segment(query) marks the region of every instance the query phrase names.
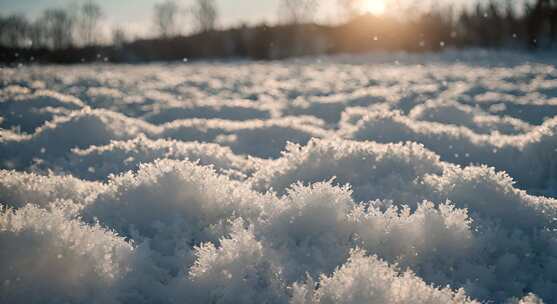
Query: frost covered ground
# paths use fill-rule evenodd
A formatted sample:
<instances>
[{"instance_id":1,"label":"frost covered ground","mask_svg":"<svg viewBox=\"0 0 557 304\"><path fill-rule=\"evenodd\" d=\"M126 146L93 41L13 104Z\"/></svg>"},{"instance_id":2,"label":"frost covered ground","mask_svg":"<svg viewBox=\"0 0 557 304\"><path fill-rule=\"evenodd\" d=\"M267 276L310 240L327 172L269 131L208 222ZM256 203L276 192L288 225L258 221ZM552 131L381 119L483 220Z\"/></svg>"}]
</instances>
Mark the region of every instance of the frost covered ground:
<instances>
[{"instance_id":1,"label":"frost covered ground","mask_svg":"<svg viewBox=\"0 0 557 304\"><path fill-rule=\"evenodd\" d=\"M38 66L0 69L0 112L0 303L512 303L557 303L557 129L557 71L551 59L520 54L472 51L429 55L340 56L265 63L216 63L125 65Z\"/></svg>"}]
</instances>

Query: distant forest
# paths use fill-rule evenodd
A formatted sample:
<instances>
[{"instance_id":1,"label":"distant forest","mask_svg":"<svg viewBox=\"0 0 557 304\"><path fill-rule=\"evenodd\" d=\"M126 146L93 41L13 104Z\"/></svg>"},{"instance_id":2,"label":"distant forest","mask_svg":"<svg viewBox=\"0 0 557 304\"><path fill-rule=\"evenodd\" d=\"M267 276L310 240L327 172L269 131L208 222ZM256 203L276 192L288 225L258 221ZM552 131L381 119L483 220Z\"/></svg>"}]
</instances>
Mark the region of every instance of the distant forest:
<instances>
[{"instance_id":1,"label":"distant forest","mask_svg":"<svg viewBox=\"0 0 557 304\"><path fill-rule=\"evenodd\" d=\"M186 15L174 0L168 0L155 5L153 9L153 30L158 35L154 38L130 39L123 28L113 28L110 41L101 41L97 34L105 13L95 1L85 1L67 8L53 8L45 10L37 19L31 20L22 15L0 16L0 62L7 64L36 62L43 63L73 63L107 61L124 63L225 58L268 59L279 59L296 56L379 51L400 51L415 52L438 51L448 47L457 48L475 47L496 48L507 47L529 49L554 48L557 35L557 0L533 0L526 3L525 7L517 8L512 0L479 2L472 10L456 10L450 7L435 7L425 12L415 13L406 11L399 14L374 15L362 13L357 7L357 0L338 0L339 11L344 16L341 22L330 24L320 24L314 23L317 0L282 0L280 10L281 22L274 24L245 25L226 29L217 28L219 11L214 0L198 0L190 7L186 8ZM194 31L187 35L182 34L179 27L184 17L193 25Z\"/></svg>"}]
</instances>

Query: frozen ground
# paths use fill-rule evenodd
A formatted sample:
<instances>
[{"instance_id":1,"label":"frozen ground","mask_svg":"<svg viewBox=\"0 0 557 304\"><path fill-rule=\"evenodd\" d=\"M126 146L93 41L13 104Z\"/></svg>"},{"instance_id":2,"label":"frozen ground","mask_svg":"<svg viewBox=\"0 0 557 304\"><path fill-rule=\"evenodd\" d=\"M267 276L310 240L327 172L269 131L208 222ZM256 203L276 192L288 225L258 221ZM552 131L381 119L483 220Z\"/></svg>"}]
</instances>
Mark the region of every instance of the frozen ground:
<instances>
[{"instance_id":1,"label":"frozen ground","mask_svg":"<svg viewBox=\"0 0 557 304\"><path fill-rule=\"evenodd\" d=\"M429 55L344 56L265 63L220 63L20 67L0 69L0 296L0 303L512 303L557 303L557 150L557 70L551 57L471 51Z\"/></svg>"}]
</instances>

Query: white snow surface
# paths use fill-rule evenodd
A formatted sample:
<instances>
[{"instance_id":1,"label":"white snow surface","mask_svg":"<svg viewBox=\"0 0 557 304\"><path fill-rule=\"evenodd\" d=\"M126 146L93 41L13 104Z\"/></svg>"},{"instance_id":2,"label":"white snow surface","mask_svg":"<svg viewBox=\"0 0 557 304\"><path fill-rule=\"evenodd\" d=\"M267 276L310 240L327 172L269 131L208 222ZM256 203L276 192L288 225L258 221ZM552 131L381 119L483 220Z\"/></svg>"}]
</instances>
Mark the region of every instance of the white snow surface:
<instances>
[{"instance_id":1,"label":"white snow surface","mask_svg":"<svg viewBox=\"0 0 557 304\"><path fill-rule=\"evenodd\" d=\"M349 55L270 62L213 62L130 65L25 66L0 69L0 303L486 303L557 303L557 70L553 56L473 50L417 55Z\"/></svg>"}]
</instances>

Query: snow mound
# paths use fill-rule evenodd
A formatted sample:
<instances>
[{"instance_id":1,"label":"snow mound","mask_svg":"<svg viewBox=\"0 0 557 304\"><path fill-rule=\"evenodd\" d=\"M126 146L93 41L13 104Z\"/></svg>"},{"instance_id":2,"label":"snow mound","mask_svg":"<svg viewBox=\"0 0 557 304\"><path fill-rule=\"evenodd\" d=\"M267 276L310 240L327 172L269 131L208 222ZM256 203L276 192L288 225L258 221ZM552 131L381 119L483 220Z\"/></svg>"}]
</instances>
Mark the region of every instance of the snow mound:
<instances>
[{"instance_id":1,"label":"snow mound","mask_svg":"<svg viewBox=\"0 0 557 304\"><path fill-rule=\"evenodd\" d=\"M16 128L23 132L32 133L43 124L58 115L66 115L72 110L77 110L83 108L84 104L78 99L74 97L47 90L39 90L33 93L28 89L16 86L9 86L0 92L0 111L3 115L4 119L0 125L5 128Z\"/></svg>"},{"instance_id":2,"label":"snow mound","mask_svg":"<svg viewBox=\"0 0 557 304\"><path fill-rule=\"evenodd\" d=\"M121 105L127 96L123 93L117 89L108 87L92 87L88 88L84 94L84 99L90 107L95 108L104 108L108 109L115 110Z\"/></svg>"},{"instance_id":3,"label":"snow mound","mask_svg":"<svg viewBox=\"0 0 557 304\"><path fill-rule=\"evenodd\" d=\"M340 129L348 128L354 125L368 114L378 111L388 111L392 107L387 103L380 103L367 107L348 107L342 112L340 120L338 125Z\"/></svg>"},{"instance_id":4,"label":"snow mound","mask_svg":"<svg viewBox=\"0 0 557 304\"><path fill-rule=\"evenodd\" d=\"M160 124L176 120L190 119L195 118L213 119L234 120L264 119L268 119L273 116L272 109L259 105L250 101L238 100L232 100L225 103L212 101L200 102L182 102L172 106L157 107L142 118L145 120L155 124Z\"/></svg>"},{"instance_id":5,"label":"snow mound","mask_svg":"<svg viewBox=\"0 0 557 304\"><path fill-rule=\"evenodd\" d=\"M58 117L39 128L31 136L15 138L0 138L0 145L2 149L0 157L3 161L3 167L14 168L27 168L35 158L49 161L63 156L69 153L72 148L86 148L92 145L100 145L107 144L112 140L131 139L144 132L154 132L155 127L141 121L133 119L117 113L104 110L97 110L86 109L79 111L73 112L67 116ZM13 167L8 167L7 163Z\"/></svg>"},{"instance_id":6,"label":"snow mound","mask_svg":"<svg viewBox=\"0 0 557 304\"><path fill-rule=\"evenodd\" d=\"M11 110L14 112L29 110L31 108L40 108L51 107L56 108L60 107L72 110L76 110L85 107L84 103L80 100L72 96L63 94L49 90L37 90L32 93L30 89L18 86L8 86L0 91L0 104L2 105L2 109Z\"/></svg>"},{"instance_id":7,"label":"snow mound","mask_svg":"<svg viewBox=\"0 0 557 304\"><path fill-rule=\"evenodd\" d=\"M320 273L329 273L342 262L343 258L351 248L359 247L388 261L410 269L427 282L440 286L463 286L469 295L482 299L489 299L501 302L510 297L520 295L520 290L531 290L547 299L554 299L552 271L543 266L541 261L555 261L557 253L552 247L553 237L547 232L555 212L542 224L538 225L538 219L531 217L529 223L520 222L501 224L507 214L491 215L479 208L457 209L455 205L443 203L436 206L429 202L420 203L413 212L407 207L399 208L391 206L382 211L385 202L375 202L370 206L355 204L350 198L350 192L323 184L316 184L309 188L302 187L294 188L285 199L286 203L271 215L268 226L263 226L262 233L273 249L278 252L282 263L288 265L283 272L288 281L302 279L304 272L314 276ZM456 206L465 204L456 198ZM516 210L507 212L518 213L523 210ZM524 248L518 244L531 244ZM554 210L556 201L550 203ZM484 206L493 200L484 201Z\"/></svg>"},{"instance_id":8,"label":"snow mound","mask_svg":"<svg viewBox=\"0 0 557 304\"><path fill-rule=\"evenodd\" d=\"M195 141L214 142L230 147L234 153L250 155L263 158L278 158L288 141L303 144L307 143L311 138L332 136L331 132L322 128L323 122L313 117L284 117L279 119L261 120L252 120L240 122L221 120L212 120L196 119L172 122L161 126L162 130L157 136L161 138L168 138L185 141Z\"/></svg>"},{"instance_id":9,"label":"snow mound","mask_svg":"<svg viewBox=\"0 0 557 304\"><path fill-rule=\"evenodd\" d=\"M91 302L116 303L120 295L119 287L131 271L134 261L134 248L122 238L96 225L88 226L77 220L69 220L58 211L49 212L30 205L15 211L8 209L0 212L0 278L0 301L6 303L48 303L71 302L76 303Z\"/></svg>"},{"instance_id":10,"label":"snow mound","mask_svg":"<svg viewBox=\"0 0 557 304\"><path fill-rule=\"evenodd\" d=\"M284 110L285 114L298 116L301 115L312 115L322 119L329 124L332 125L336 124L340 119L341 115L344 110L348 105L345 100L315 100L309 101L301 98L297 98L299 99L294 100L290 106Z\"/></svg>"},{"instance_id":11,"label":"snow mound","mask_svg":"<svg viewBox=\"0 0 557 304\"><path fill-rule=\"evenodd\" d=\"M224 147L217 144L193 142L183 142L172 140L151 140L140 134L137 138L127 141L112 141L109 145L99 146L92 146L86 149L73 149L67 163L60 164L64 169L81 178L92 180L104 180L110 175L138 169L140 164L152 162L157 159L191 160L202 165L212 165L218 172L240 178L246 174L255 170L254 161L250 161L246 158L235 155L228 147Z\"/></svg>"},{"instance_id":12,"label":"snow mound","mask_svg":"<svg viewBox=\"0 0 557 304\"><path fill-rule=\"evenodd\" d=\"M461 104L455 101L438 101L430 100L424 104L414 107L409 114L410 118L416 120L422 120L462 126L466 127L475 132L481 134L488 134L494 132L498 132L504 134L518 134L525 133L531 130L532 126L518 119L510 117L501 117L487 113L480 109Z\"/></svg>"},{"instance_id":13,"label":"snow mound","mask_svg":"<svg viewBox=\"0 0 557 304\"><path fill-rule=\"evenodd\" d=\"M431 122L415 121L397 112L387 111L382 111L368 114L354 126L346 126L340 131L344 137L357 140L372 140L383 143L394 142L414 141L422 144L427 148L439 154L442 160L460 165L479 164L485 164L507 172L525 189L554 189L557 171L554 155L556 149L557 119L552 119L526 133L512 136L495 133L488 135L475 133L467 128Z\"/></svg>"},{"instance_id":14,"label":"snow mound","mask_svg":"<svg viewBox=\"0 0 557 304\"><path fill-rule=\"evenodd\" d=\"M333 179L339 184L350 184L354 190L355 197L358 201L397 196L397 200L406 201L400 194L411 187L414 182L419 184L419 180L427 174L442 174L444 165L440 162L438 156L415 143L384 145L371 142L367 143L339 140L321 140L313 139L305 146L289 144L281 158L262 167L254 174L252 181L254 188L260 191L272 189L282 195L290 185L300 181L306 184Z\"/></svg>"},{"instance_id":15,"label":"snow mound","mask_svg":"<svg viewBox=\"0 0 557 304\"><path fill-rule=\"evenodd\" d=\"M304 284L295 285L293 290L294 298L292 302L301 304L306 303L384 303L479 303L468 298L462 289L455 292L448 288L440 289L428 285L409 271L400 274L386 263L373 256L368 258L362 250L353 250L346 264L339 268L330 276L322 276L317 286L312 282Z\"/></svg>"},{"instance_id":16,"label":"snow mound","mask_svg":"<svg viewBox=\"0 0 557 304\"><path fill-rule=\"evenodd\" d=\"M260 167L250 180L253 188L259 191L273 190L283 195L290 185L299 182L306 184L332 180L334 184L341 185L349 184L352 188L355 201L371 201L377 199L390 200L400 204L407 204L414 208L424 200L436 202L452 201L458 208L468 208L482 218L495 218L508 227L545 227L553 223L553 216L557 213L556 200L530 196L514 187L512 179L505 173L496 172L493 168L471 166L464 169L439 161L439 156L414 143L398 144L383 144L337 140L321 140L313 139L307 146L289 145L283 157Z\"/></svg>"},{"instance_id":17,"label":"snow mound","mask_svg":"<svg viewBox=\"0 0 557 304\"><path fill-rule=\"evenodd\" d=\"M50 175L46 176L28 173L13 171L0 170L0 203L5 204L9 207L14 208L19 208L29 204L35 204L43 207L47 204L60 200L70 200L75 202L84 203L90 201L99 192L104 188L104 184L93 182L86 182L70 176L60 176Z\"/></svg>"},{"instance_id":18,"label":"snow mound","mask_svg":"<svg viewBox=\"0 0 557 304\"><path fill-rule=\"evenodd\" d=\"M283 265L287 265L282 273L289 282L300 280L307 274L316 277L323 273L330 273L344 261L350 250L355 247L362 247L393 262L417 269L430 267L442 272L436 265L428 264L433 260L448 263L469 253L471 234L469 226L469 220L465 211L455 209L449 205L441 205L437 210L432 203L421 203L414 213L392 207L382 211L377 207L368 205L364 206L355 203L350 196L352 192L347 188L334 187L328 183L317 183L307 187L298 185L291 188L281 204L271 212L268 222L261 227L260 233L273 249L278 252ZM427 231L436 231L429 235Z\"/></svg>"},{"instance_id":19,"label":"snow mound","mask_svg":"<svg viewBox=\"0 0 557 304\"><path fill-rule=\"evenodd\" d=\"M204 243L195 247L196 260L185 276L177 280L175 288L178 292L178 298L186 299L198 303L288 303L285 285L280 276L280 268L272 263L272 257L268 256L267 249L254 237L253 226L245 230L240 219L233 223L232 230L229 237L221 238L218 247L211 243Z\"/></svg>"},{"instance_id":20,"label":"snow mound","mask_svg":"<svg viewBox=\"0 0 557 304\"><path fill-rule=\"evenodd\" d=\"M210 167L202 167L186 161L158 160L153 163L141 165L137 173L128 173L113 177L109 180L106 191L100 193L83 211L85 218L90 220L97 219L101 224L114 229L126 237L130 237L139 242L149 239L153 249L161 255L160 263L171 272L176 272L180 267L179 260L192 258L192 246L208 240L215 240L220 237L228 219L241 216L247 220L258 216L268 199L250 190L246 185L217 174Z\"/></svg>"},{"instance_id":21,"label":"snow mound","mask_svg":"<svg viewBox=\"0 0 557 304\"><path fill-rule=\"evenodd\" d=\"M527 88L532 92L516 91L512 91L515 85L507 83L504 85L512 90L509 92L499 90L498 86L503 86L499 83L494 84L482 85L460 84L456 90L450 94L454 99L462 103L472 106L478 106L485 110L497 115L511 116L534 125L542 124L547 119L557 115L557 99L552 95L546 97L538 92L535 88Z\"/></svg>"},{"instance_id":22,"label":"snow mound","mask_svg":"<svg viewBox=\"0 0 557 304\"><path fill-rule=\"evenodd\" d=\"M217 247L214 243L203 243L195 248L196 260L188 271L176 281L182 296L195 298L198 302L250 303L262 301L267 302L283 302L288 297L287 286L296 286L309 275L315 277L323 273L331 273L346 261L351 249L361 245L387 256L391 261L402 262L415 266L426 263L441 271L430 262L458 252L463 257L468 250L458 241L463 240L469 245L470 233L466 214L447 206L437 211L432 204L426 204L414 214L399 214L394 208L385 213L373 208L367 210L357 206L350 198L350 192L345 188L338 188L324 182L310 187L295 186L279 204L273 204L267 216L261 217L256 221L249 220L250 224L238 219L233 222L229 237L221 238ZM436 256L431 261L421 257L427 257L429 252ZM449 242L455 243L456 247L447 246L446 250L441 248ZM300 301L299 296L295 295L290 301ZM438 253L431 248L440 248ZM358 279L349 276L348 280ZM445 290L450 295L451 291Z\"/></svg>"}]
</instances>

